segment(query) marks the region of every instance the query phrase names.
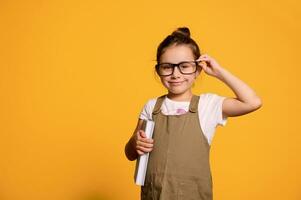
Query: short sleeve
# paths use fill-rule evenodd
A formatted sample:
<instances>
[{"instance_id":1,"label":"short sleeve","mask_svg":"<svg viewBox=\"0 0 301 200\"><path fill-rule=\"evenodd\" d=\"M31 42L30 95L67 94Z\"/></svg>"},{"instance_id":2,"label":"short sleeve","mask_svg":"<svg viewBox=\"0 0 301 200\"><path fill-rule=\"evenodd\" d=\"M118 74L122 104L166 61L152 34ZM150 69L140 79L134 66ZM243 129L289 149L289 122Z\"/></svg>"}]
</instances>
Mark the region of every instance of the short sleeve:
<instances>
[{"instance_id":1,"label":"short sleeve","mask_svg":"<svg viewBox=\"0 0 301 200\"><path fill-rule=\"evenodd\" d=\"M150 99L144 106L140 113L139 118L139 119L148 120L152 120L152 113L157 99Z\"/></svg>"},{"instance_id":2,"label":"short sleeve","mask_svg":"<svg viewBox=\"0 0 301 200\"><path fill-rule=\"evenodd\" d=\"M202 96L202 103L200 109L201 116L203 117L203 121L204 125L210 129L210 130L219 125L224 126L226 125L227 121L227 117L223 117L222 112L222 107L224 99L226 99L226 97L218 95L218 94L211 93L207 93Z\"/></svg>"},{"instance_id":3,"label":"short sleeve","mask_svg":"<svg viewBox=\"0 0 301 200\"><path fill-rule=\"evenodd\" d=\"M216 111L217 121L217 125L225 126L227 122L227 118L225 115L224 117L222 113L222 109L223 101L227 98L223 96L216 95L217 97L216 96L217 100L217 104L216 107L217 105Z\"/></svg>"},{"instance_id":4,"label":"short sleeve","mask_svg":"<svg viewBox=\"0 0 301 200\"><path fill-rule=\"evenodd\" d=\"M199 118L202 130L204 134L207 138L208 139L208 143L211 144L213 138L216 130L217 125L225 126L227 121L227 117L223 118L222 113L222 106L223 102L226 97L220 96L216 94L212 93L205 93L200 95L200 99L198 107L199 113Z\"/></svg>"}]
</instances>

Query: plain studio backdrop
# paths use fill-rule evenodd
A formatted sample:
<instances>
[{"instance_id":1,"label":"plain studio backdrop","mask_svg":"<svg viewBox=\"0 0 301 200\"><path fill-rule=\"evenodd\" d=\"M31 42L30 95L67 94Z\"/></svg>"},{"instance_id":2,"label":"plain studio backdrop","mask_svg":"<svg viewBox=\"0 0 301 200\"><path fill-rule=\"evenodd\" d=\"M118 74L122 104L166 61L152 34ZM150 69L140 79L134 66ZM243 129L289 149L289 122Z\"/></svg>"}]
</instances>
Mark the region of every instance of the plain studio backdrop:
<instances>
[{"instance_id":1,"label":"plain studio backdrop","mask_svg":"<svg viewBox=\"0 0 301 200\"><path fill-rule=\"evenodd\" d=\"M188 26L191 31L191 35L198 43L202 52L211 55L225 68L251 86L262 99L263 105L258 111L236 118L229 118L225 127L218 127L211 147L210 160L213 178L213 188L215 200L301 200L300 124L300 46L300 4L297 0L277 1L237 1L211 1L207 0L167 1L98 1L94 0L82 1L29 1L1 1L0 6L0 96L0 200L100 200L139 199L140 188L134 184L133 176L135 163L127 160L124 154L124 146L135 127L138 116L147 99L162 95L165 91L154 71L156 49L160 42L177 27ZM211 92L224 96L234 97L233 92L222 82L202 72L193 89L196 94Z\"/></svg>"}]
</instances>

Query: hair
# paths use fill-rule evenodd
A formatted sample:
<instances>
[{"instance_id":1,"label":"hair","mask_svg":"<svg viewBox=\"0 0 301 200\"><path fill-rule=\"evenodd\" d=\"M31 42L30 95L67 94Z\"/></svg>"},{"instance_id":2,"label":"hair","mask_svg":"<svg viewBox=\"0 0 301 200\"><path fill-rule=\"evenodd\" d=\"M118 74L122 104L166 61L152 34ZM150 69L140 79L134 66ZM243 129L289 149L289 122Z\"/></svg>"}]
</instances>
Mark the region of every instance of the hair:
<instances>
[{"instance_id":1,"label":"hair","mask_svg":"<svg viewBox=\"0 0 301 200\"><path fill-rule=\"evenodd\" d=\"M159 63L162 55L166 50L167 48L172 46L175 45L189 45L187 46L191 49L195 59L198 59L200 56L201 55L200 50L197 44L190 36L190 32L189 28L185 27L180 27L176 29L176 30L172 32L172 34L167 36L160 44L157 49L157 62Z\"/></svg>"}]
</instances>

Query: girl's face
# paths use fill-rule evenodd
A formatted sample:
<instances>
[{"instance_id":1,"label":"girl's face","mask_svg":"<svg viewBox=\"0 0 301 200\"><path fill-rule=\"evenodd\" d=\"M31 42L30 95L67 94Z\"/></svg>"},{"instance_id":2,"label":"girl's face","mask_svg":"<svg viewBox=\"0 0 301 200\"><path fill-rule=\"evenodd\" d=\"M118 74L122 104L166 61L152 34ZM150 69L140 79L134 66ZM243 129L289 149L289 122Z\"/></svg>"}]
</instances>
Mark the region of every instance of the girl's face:
<instances>
[{"instance_id":1,"label":"girl's face","mask_svg":"<svg viewBox=\"0 0 301 200\"><path fill-rule=\"evenodd\" d=\"M198 69L195 73L187 75L182 74L179 70L177 66L174 69L174 73L168 76L160 76L161 81L164 86L166 87L169 92L169 96L172 97L179 97L182 99L188 99L191 95L191 88L197 76L198 76L200 72ZM161 63L171 63L176 64L185 61L193 61L195 60L191 49L186 45L182 45L174 46L176 45L169 47L165 50L165 52L161 55L160 62Z\"/></svg>"}]
</instances>

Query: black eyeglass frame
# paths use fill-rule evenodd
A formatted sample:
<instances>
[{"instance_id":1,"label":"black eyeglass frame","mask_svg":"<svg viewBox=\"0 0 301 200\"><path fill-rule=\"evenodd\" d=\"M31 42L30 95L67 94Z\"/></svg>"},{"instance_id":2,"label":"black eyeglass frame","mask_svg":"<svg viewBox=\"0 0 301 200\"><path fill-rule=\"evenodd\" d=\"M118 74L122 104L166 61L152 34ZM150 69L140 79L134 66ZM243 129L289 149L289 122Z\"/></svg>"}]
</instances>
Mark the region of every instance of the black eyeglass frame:
<instances>
[{"instance_id":1,"label":"black eyeglass frame","mask_svg":"<svg viewBox=\"0 0 301 200\"><path fill-rule=\"evenodd\" d=\"M200 61L184 61L176 64L172 63L157 63L155 66L156 71L159 76L169 76L173 74L175 69L175 67L179 67L178 68L181 74L185 75L189 75L195 73L197 71L199 64ZM188 73L184 73L182 72L180 67L178 66L184 63L192 63L192 62L196 64L196 68L194 72ZM172 67L172 72L170 74L166 75L161 75L159 72L159 66L162 64L170 64Z\"/></svg>"}]
</instances>

